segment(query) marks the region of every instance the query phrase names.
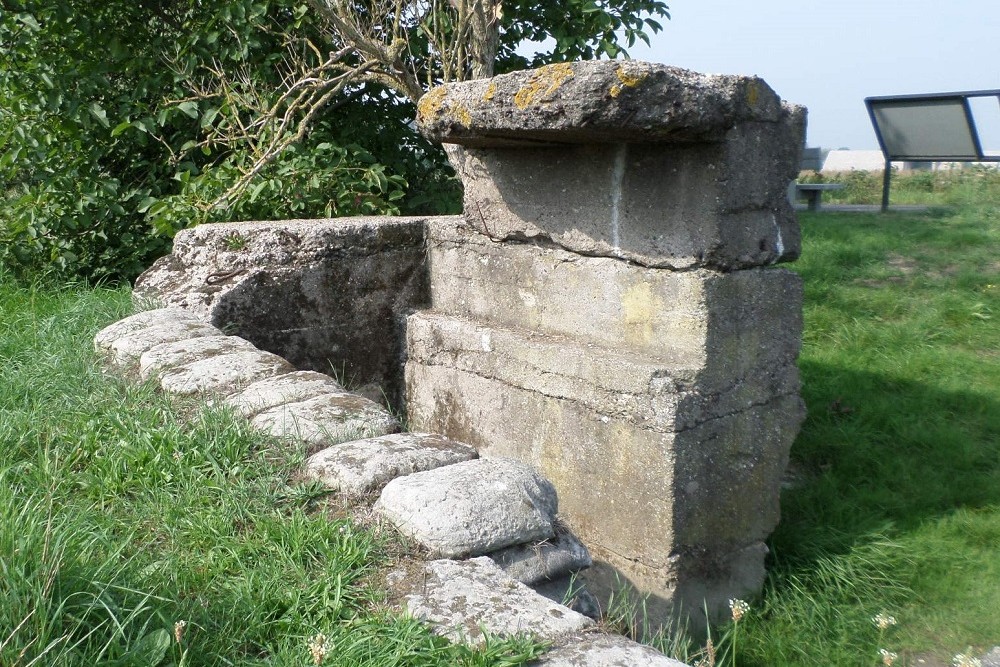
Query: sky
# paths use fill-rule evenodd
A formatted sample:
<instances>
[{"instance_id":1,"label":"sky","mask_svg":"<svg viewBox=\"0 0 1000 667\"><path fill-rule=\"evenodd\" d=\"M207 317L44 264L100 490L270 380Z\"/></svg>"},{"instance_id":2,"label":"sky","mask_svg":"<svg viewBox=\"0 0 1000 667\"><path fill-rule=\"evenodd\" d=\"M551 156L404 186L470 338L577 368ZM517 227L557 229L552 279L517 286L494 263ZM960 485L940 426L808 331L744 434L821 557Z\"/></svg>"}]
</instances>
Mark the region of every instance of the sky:
<instances>
[{"instance_id":1,"label":"sky","mask_svg":"<svg viewBox=\"0 0 1000 667\"><path fill-rule=\"evenodd\" d=\"M825 148L877 149L877 143L863 100L868 96L1000 89L1000 0L768 0L760 3L741 0L667 0L671 17L663 31L651 37L651 48L639 43L629 51L632 58L668 64L707 73L750 74L762 77L783 99L809 107L807 145ZM973 107L985 147L1000 148L1000 104L989 98Z\"/></svg>"}]
</instances>

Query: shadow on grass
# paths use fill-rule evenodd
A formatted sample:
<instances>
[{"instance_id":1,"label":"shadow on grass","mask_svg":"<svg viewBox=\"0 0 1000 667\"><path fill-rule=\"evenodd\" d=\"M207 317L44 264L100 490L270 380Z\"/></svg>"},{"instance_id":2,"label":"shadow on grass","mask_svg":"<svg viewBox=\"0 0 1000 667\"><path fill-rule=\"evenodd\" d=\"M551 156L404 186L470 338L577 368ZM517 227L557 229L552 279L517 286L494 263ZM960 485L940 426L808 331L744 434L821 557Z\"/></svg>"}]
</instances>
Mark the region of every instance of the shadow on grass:
<instances>
[{"instance_id":1,"label":"shadow on grass","mask_svg":"<svg viewBox=\"0 0 1000 667\"><path fill-rule=\"evenodd\" d=\"M800 364L804 383L803 394L810 413L792 450L792 468L798 480L782 496L782 520L771 541L775 551L786 566L803 567L816 559L846 551L873 534L907 530L960 509L1000 508L1000 400L985 391L943 391L922 383L805 360Z\"/></svg>"}]
</instances>

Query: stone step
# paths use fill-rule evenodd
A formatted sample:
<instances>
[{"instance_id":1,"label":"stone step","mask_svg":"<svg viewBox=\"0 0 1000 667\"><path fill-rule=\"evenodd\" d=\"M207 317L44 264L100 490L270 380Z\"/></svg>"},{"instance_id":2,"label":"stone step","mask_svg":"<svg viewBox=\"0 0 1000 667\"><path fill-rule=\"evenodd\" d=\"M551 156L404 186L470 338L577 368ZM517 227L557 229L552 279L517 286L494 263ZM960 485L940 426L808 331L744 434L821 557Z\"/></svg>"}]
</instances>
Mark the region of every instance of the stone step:
<instances>
[{"instance_id":1,"label":"stone step","mask_svg":"<svg viewBox=\"0 0 1000 667\"><path fill-rule=\"evenodd\" d=\"M591 633L575 637L548 652L537 661L530 663L531 667L685 667L684 663L667 657L654 649L617 635Z\"/></svg>"},{"instance_id":2,"label":"stone step","mask_svg":"<svg viewBox=\"0 0 1000 667\"><path fill-rule=\"evenodd\" d=\"M202 322L200 318L188 311L178 308L160 308L140 312L117 321L106 327L96 334L94 340L95 349L104 352L110 350L111 343L128 333L166 322L184 321L193 322Z\"/></svg>"},{"instance_id":3,"label":"stone step","mask_svg":"<svg viewBox=\"0 0 1000 667\"><path fill-rule=\"evenodd\" d=\"M347 393L340 383L329 376L313 371L295 371L290 373L272 378L267 378L249 385L242 391L225 399L225 404L233 408L244 417L250 418L269 409L289 403L302 401L326 394L340 394Z\"/></svg>"},{"instance_id":4,"label":"stone step","mask_svg":"<svg viewBox=\"0 0 1000 667\"><path fill-rule=\"evenodd\" d=\"M438 560L425 563L417 573L396 584L405 592L405 609L412 616L430 623L435 632L457 642L479 645L486 642L486 634L504 636L528 634L542 640L554 640L594 626L594 620L546 598L505 574L490 558L480 557L464 561Z\"/></svg>"},{"instance_id":5,"label":"stone step","mask_svg":"<svg viewBox=\"0 0 1000 667\"><path fill-rule=\"evenodd\" d=\"M139 375L144 379L148 379L170 369L182 366L212 357L239 352L256 351L256 347L242 338L224 335L220 331L219 334L178 340L159 344L149 348L139 357Z\"/></svg>"},{"instance_id":6,"label":"stone step","mask_svg":"<svg viewBox=\"0 0 1000 667\"><path fill-rule=\"evenodd\" d=\"M348 442L327 448L309 457L305 463L303 474L305 479L318 481L331 490L357 495L381 491L387 483L397 478L477 458L478 454L474 448L439 435L423 433L401 433Z\"/></svg>"},{"instance_id":7,"label":"stone step","mask_svg":"<svg viewBox=\"0 0 1000 667\"><path fill-rule=\"evenodd\" d=\"M546 540L555 535L553 522L557 511L556 489L531 466L510 459L496 458L472 460L395 479L384 488L374 509L402 533L427 549L433 557L459 558L486 554L508 546Z\"/></svg>"},{"instance_id":8,"label":"stone step","mask_svg":"<svg viewBox=\"0 0 1000 667\"><path fill-rule=\"evenodd\" d=\"M168 320L125 333L109 342L108 349L114 362L119 365L129 365L135 363L149 350L160 345L206 337L214 338L223 335L220 330L205 323L191 320Z\"/></svg>"},{"instance_id":9,"label":"stone step","mask_svg":"<svg viewBox=\"0 0 1000 667\"><path fill-rule=\"evenodd\" d=\"M544 541L517 545L487 554L493 560L510 576L524 584L533 585L560 578L592 566L592 559L586 547L567 529L557 526L554 537Z\"/></svg>"},{"instance_id":10,"label":"stone step","mask_svg":"<svg viewBox=\"0 0 1000 667\"><path fill-rule=\"evenodd\" d=\"M348 393L327 393L300 401L279 405L256 414L250 421L253 426L275 437L301 440L309 444L312 451L344 442L392 434L401 431L401 424L390 412L380 405L366 398Z\"/></svg>"}]
</instances>

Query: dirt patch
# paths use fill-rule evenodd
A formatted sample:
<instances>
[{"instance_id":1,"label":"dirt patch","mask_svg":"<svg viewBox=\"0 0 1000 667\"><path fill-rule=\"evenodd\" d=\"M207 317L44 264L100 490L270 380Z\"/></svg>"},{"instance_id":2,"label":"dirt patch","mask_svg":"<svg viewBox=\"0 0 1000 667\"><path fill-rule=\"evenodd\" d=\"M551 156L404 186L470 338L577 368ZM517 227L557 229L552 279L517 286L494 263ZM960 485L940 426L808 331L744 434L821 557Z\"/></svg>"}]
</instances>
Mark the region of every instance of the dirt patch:
<instances>
[{"instance_id":1,"label":"dirt patch","mask_svg":"<svg viewBox=\"0 0 1000 667\"><path fill-rule=\"evenodd\" d=\"M913 274L919 267L917 261L913 258L892 253L887 256L886 263L891 267L899 271L905 276Z\"/></svg>"}]
</instances>

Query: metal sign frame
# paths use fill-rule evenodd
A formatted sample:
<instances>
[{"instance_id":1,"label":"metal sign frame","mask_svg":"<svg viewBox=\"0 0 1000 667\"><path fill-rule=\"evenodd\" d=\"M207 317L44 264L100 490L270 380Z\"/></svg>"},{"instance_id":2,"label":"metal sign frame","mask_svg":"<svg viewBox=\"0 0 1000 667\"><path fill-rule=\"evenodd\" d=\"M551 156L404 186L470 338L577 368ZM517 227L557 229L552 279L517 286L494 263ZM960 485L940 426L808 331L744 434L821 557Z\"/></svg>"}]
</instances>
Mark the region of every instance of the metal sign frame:
<instances>
[{"instance_id":1,"label":"metal sign frame","mask_svg":"<svg viewBox=\"0 0 1000 667\"><path fill-rule=\"evenodd\" d=\"M985 155L976 125L969 99L981 97L995 97L1000 104L1000 89L986 90L894 96L865 97L865 103L881 150L885 159L883 182L882 211L886 211L888 206L891 172L891 161L943 161L966 162L1000 162L1000 155ZM895 153L890 152L876 113L876 109L898 107L920 107L920 102L926 102L928 107L934 106L942 102L953 102L961 105L964 111L965 121L974 152L963 152L952 155L930 155Z\"/></svg>"}]
</instances>

